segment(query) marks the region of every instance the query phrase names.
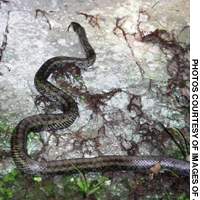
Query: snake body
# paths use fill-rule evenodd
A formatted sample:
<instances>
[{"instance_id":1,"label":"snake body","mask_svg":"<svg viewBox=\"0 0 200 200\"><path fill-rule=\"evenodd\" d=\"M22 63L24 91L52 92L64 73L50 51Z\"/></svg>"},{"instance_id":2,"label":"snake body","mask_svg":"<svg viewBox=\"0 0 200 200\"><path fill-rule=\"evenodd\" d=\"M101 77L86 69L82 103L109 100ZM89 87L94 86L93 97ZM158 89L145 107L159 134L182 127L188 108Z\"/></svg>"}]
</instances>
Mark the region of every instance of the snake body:
<instances>
[{"instance_id":1,"label":"snake body","mask_svg":"<svg viewBox=\"0 0 200 200\"><path fill-rule=\"evenodd\" d=\"M13 133L11 140L11 148L12 156L18 169L27 174L47 174L70 173L77 173L77 169L84 171L120 170L148 170L157 163L159 162L162 167L172 170L182 175L187 176L189 175L189 162L175 159L158 156L125 156L109 155L91 158L78 158L61 160L43 161L38 161L31 158L27 152L27 137L29 133L33 131L52 130L56 130L69 127L77 117L79 113L77 104L72 97L49 82L48 78L58 67L75 66L85 70L94 63L96 58L95 52L89 43L84 29L81 25L73 21L70 25L77 34L80 42L85 52L86 58L80 58L61 56L51 58L44 63L36 73L34 81L36 88L42 96L46 97L49 101L54 103L62 111L61 113L41 114L30 116L20 121Z\"/></svg>"}]
</instances>

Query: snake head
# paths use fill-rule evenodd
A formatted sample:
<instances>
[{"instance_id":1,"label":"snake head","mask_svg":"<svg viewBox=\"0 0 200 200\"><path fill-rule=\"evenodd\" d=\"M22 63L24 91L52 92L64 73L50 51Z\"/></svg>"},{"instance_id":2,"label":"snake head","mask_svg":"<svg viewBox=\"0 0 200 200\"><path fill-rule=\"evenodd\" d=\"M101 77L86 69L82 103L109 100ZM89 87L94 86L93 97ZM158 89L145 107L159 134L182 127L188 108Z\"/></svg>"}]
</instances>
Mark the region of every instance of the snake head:
<instances>
[{"instance_id":1,"label":"snake head","mask_svg":"<svg viewBox=\"0 0 200 200\"><path fill-rule=\"evenodd\" d=\"M74 32L79 32L80 29L83 29L81 25L79 23L75 22L71 22L69 26L68 27L67 31L69 31L69 30L72 25Z\"/></svg>"}]
</instances>

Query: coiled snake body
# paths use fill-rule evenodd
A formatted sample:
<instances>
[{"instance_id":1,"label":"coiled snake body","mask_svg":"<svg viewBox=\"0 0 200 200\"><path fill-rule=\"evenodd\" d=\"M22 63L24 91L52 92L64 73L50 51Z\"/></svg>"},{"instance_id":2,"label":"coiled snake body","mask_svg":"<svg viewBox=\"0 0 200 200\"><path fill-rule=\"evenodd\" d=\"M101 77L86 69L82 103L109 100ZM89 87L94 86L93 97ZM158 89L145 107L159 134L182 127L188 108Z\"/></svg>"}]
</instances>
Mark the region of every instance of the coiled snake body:
<instances>
[{"instance_id":1,"label":"coiled snake body","mask_svg":"<svg viewBox=\"0 0 200 200\"><path fill-rule=\"evenodd\" d=\"M82 171L113 170L119 169L134 170L148 170L157 163L159 162L162 167L173 170L182 175L189 176L189 162L158 156L142 156L138 157L134 156L118 156L114 155L89 158L78 158L61 160L43 161L37 161L32 159L27 153L27 136L31 131L54 130L65 128L70 126L74 121L78 115L78 108L77 104L72 97L67 94L60 89L56 87L47 80L50 75L59 67L62 67L68 65L72 65L81 68L86 68L95 63L96 55L93 49L89 43L84 29L80 24L73 22L70 25L77 34L80 42L85 52L86 58L78 58L61 56L52 58L46 61L37 72L34 79L36 87L40 94L45 97L58 106L62 113L56 114L41 114L30 116L19 122L11 138L11 149L12 155L17 167L23 172L29 174L46 174L69 173L77 172L77 168Z\"/></svg>"}]
</instances>

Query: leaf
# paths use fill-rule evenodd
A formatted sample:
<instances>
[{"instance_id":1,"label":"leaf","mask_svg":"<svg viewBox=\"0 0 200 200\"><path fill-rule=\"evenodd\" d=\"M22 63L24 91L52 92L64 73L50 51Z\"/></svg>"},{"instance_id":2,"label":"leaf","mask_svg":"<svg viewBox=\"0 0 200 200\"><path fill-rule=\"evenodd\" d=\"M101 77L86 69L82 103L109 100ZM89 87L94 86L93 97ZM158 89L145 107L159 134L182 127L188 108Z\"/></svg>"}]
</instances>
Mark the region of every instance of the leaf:
<instances>
[{"instance_id":1,"label":"leaf","mask_svg":"<svg viewBox=\"0 0 200 200\"><path fill-rule=\"evenodd\" d=\"M151 166L150 171L154 174L158 174L160 172L161 168L160 162L156 163L152 168Z\"/></svg>"},{"instance_id":2,"label":"leaf","mask_svg":"<svg viewBox=\"0 0 200 200\"><path fill-rule=\"evenodd\" d=\"M40 182L42 181L42 177L38 176L35 176L33 179L34 181L39 183Z\"/></svg>"},{"instance_id":3,"label":"leaf","mask_svg":"<svg viewBox=\"0 0 200 200\"><path fill-rule=\"evenodd\" d=\"M153 166L150 168L150 172L151 172L149 176L149 177L151 181L154 177L154 175L156 175L160 172L161 168L160 162L157 163Z\"/></svg>"}]
</instances>

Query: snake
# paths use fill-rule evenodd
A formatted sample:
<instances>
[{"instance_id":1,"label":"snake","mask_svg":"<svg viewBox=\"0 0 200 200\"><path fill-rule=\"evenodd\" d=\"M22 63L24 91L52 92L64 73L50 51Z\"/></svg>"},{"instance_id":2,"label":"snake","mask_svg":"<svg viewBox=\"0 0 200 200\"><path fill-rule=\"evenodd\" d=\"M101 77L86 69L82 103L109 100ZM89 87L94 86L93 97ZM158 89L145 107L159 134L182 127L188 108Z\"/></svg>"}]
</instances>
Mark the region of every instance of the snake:
<instances>
[{"instance_id":1,"label":"snake","mask_svg":"<svg viewBox=\"0 0 200 200\"><path fill-rule=\"evenodd\" d=\"M118 170L148 171L159 162L160 167L167 170L175 172L181 176L189 176L190 165L188 161L180 160L173 158L162 156L155 156L149 155L145 156L117 155L103 155L95 157L85 158L75 158L56 160L40 160L34 159L27 153L27 145L28 135L32 132L37 132L64 129L72 125L77 117L79 116L79 112L78 105L71 95L68 94L61 89L57 87L48 80L51 74L55 72L58 68L60 69L73 66L85 70L95 62L96 58L96 54L89 42L84 28L78 22L71 22L68 28L72 27L77 36L86 56L82 58L62 56L59 56L48 59L39 69L35 74L34 83L38 92L50 102L55 105L61 111L58 113L50 113L38 114L26 117L19 122L15 128L11 137L11 154L16 166L22 173L32 175L58 174L63 173L68 174L77 173L81 171L88 172L97 171Z\"/></svg>"}]
</instances>

